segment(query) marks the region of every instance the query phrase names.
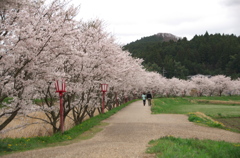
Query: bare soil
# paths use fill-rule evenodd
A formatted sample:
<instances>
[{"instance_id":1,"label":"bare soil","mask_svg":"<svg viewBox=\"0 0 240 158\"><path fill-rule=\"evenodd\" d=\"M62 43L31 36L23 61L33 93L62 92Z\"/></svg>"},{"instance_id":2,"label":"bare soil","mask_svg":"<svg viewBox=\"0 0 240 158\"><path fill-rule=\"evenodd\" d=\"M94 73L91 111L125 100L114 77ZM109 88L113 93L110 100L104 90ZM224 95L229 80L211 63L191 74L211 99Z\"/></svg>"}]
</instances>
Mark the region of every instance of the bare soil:
<instances>
[{"instance_id":1,"label":"bare soil","mask_svg":"<svg viewBox=\"0 0 240 158\"><path fill-rule=\"evenodd\" d=\"M240 117L235 117L237 118L222 118L214 119L217 121L223 123L226 127L238 130L240 133Z\"/></svg>"}]
</instances>

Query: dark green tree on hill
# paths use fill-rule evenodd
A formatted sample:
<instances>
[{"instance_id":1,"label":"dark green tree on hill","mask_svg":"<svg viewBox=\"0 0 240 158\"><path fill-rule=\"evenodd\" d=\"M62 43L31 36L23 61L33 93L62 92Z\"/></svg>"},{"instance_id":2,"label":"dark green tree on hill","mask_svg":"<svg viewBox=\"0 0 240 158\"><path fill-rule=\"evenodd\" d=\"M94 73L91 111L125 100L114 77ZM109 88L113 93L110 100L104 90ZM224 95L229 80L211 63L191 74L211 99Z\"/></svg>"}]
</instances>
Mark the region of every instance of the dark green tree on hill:
<instances>
[{"instance_id":1,"label":"dark green tree on hill","mask_svg":"<svg viewBox=\"0 0 240 158\"><path fill-rule=\"evenodd\" d=\"M174 40L167 41L160 36L155 35L143 38L134 42L128 44L123 47L124 50L128 50L132 55L132 56L144 59L144 63L143 63L147 70L151 71L155 71L163 74L163 69L167 73L163 75L169 78L176 77L184 79L191 75L201 74L206 75L216 75L221 74L225 75L230 76L234 79L240 77L240 36L223 34L210 34L207 32L203 35L195 35L193 39L189 41L185 38Z\"/></svg>"}]
</instances>

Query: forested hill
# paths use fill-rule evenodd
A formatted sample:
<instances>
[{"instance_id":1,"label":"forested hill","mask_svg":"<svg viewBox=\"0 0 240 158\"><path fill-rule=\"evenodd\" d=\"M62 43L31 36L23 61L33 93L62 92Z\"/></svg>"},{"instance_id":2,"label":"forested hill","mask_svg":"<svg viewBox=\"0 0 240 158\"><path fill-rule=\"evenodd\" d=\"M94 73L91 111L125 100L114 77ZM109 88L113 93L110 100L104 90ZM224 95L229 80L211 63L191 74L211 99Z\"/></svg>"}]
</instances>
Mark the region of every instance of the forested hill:
<instances>
[{"instance_id":1,"label":"forested hill","mask_svg":"<svg viewBox=\"0 0 240 158\"><path fill-rule=\"evenodd\" d=\"M161 36L153 35L154 36L145 37L141 39L126 45L122 49L127 50L132 54L132 56L144 59L144 63L143 63L147 70L152 71L156 71L162 74L168 78L176 77L184 79L191 75L201 74L206 75L216 75L220 74L230 76L234 79L240 76L240 36L233 35L219 34L210 34L209 35L207 31L204 35L195 35L193 39L189 41L185 38L181 39L181 38L166 39Z\"/></svg>"},{"instance_id":2,"label":"forested hill","mask_svg":"<svg viewBox=\"0 0 240 158\"><path fill-rule=\"evenodd\" d=\"M130 45L133 44L138 44L142 43L142 44L146 43L150 43L154 42L152 43L161 42L166 42L171 40L176 41L179 39L180 39L180 38L172 34L168 33L160 33L150 36L141 38L141 39L134 42L130 43Z\"/></svg>"}]
</instances>

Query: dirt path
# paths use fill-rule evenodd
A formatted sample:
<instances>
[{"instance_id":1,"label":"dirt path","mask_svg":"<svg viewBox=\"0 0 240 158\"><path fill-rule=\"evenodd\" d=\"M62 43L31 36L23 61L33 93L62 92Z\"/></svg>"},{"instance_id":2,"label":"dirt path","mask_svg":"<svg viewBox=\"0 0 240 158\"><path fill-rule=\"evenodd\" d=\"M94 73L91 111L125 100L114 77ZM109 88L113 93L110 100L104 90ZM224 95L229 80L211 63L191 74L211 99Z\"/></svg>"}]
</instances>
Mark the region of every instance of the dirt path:
<instances>
[{"instance_id":1,"label":"dirt path","mask_svg":"<svg viewBox=\"0 0 240 158\"><path fill-rule=\"evenodd\" d=\"M56 147L47 148L4 156L2 157L33 158L103 158L136 158L151 157L146 154L144 154L150 140L159 138L163 136L171 135L176 137L189 138L209 139L216 140L222 140L230 142L240 142L240 134L235 133L228 131L213 128L198 126L188 121L187 116L175 114L165 114L151 115L150 107L146 106L143 106L141 101L136 101L116 114L104 121L110 124L104 128L104 130L96 134L93 138L69 145Z\"/></svg>"}]
</instances>

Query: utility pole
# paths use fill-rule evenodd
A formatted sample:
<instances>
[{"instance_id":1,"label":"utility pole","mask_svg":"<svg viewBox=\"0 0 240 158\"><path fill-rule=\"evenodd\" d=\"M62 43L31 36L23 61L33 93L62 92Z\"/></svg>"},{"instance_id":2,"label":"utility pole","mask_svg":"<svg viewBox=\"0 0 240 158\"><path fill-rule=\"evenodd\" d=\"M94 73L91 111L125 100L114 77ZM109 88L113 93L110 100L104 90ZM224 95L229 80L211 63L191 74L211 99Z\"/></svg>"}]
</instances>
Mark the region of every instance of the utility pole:
<instances>
[{"instance_id":1,"label":"utility pole","mask_svg":"<svg viewBox=\"0 0 240 158\"><path fill-rule=\"evenodd\" d=\"M167 72L163 66L162 72L163 78Z\"/></svg>"}]
</instances>

